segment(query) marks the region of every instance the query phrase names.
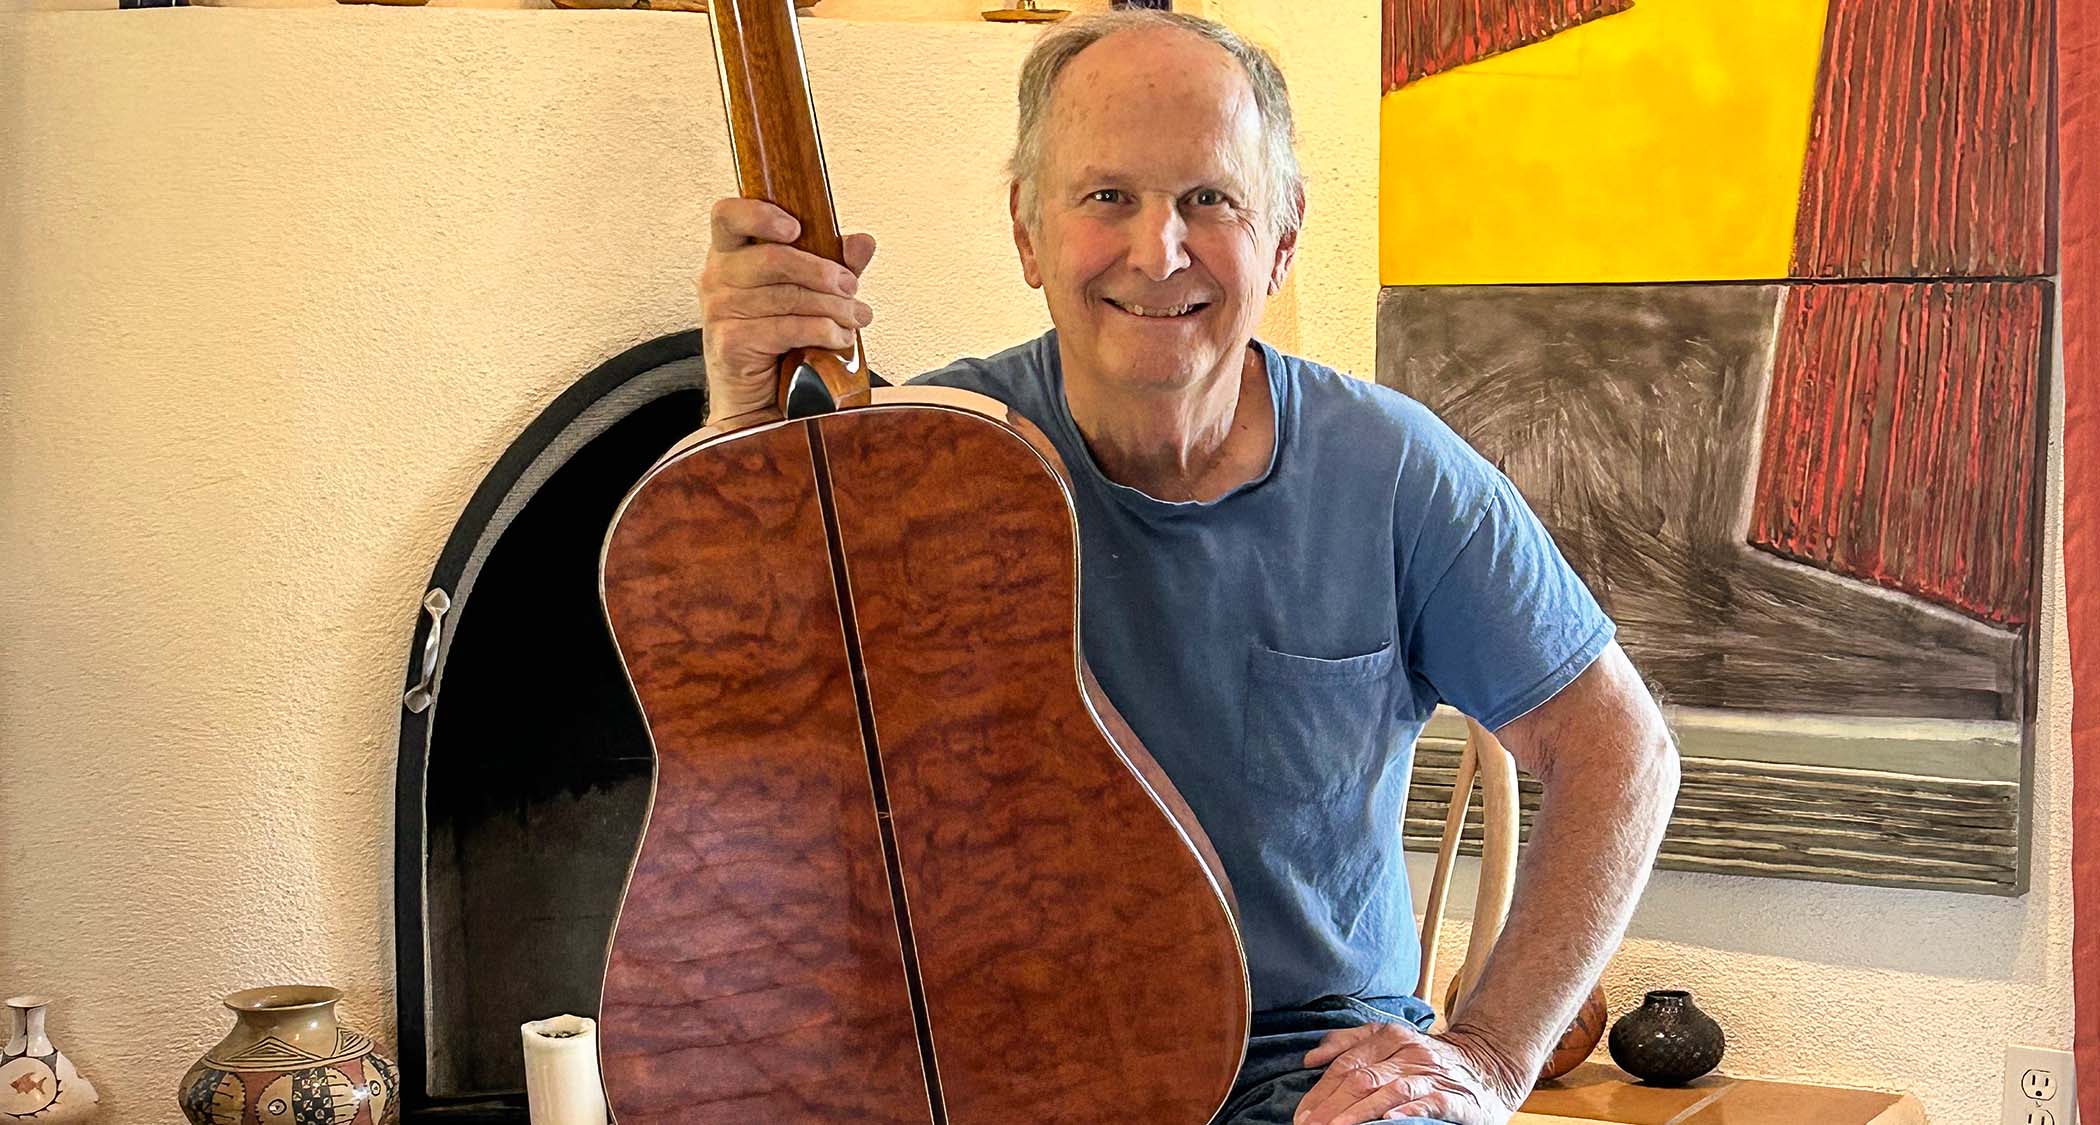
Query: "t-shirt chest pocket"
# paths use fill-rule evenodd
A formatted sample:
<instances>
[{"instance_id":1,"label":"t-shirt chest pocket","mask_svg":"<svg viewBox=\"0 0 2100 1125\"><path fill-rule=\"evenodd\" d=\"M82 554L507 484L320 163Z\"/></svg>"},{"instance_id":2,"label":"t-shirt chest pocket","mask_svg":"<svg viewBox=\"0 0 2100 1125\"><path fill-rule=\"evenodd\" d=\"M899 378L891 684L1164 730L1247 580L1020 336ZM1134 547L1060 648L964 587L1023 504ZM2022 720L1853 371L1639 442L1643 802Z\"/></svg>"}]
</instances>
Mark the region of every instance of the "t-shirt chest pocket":
<instances>
[{"instance_id":1,"label":"t-shirt chest pocket","mask_svg":"<svg viewBox=\"0 0 2100 1125\"><path fill-rule=\"evenodd\" d=\"M1245 779L1255 786L1298 797L1330 796L1366 786L1382 763L1391 724L1390 690L1395 672L1395 651L1390 641L1375 651L1335 659L1286 654L1258 643L1250 650L1243 707L1242 764Z\"/></svg>"}]
</instances>

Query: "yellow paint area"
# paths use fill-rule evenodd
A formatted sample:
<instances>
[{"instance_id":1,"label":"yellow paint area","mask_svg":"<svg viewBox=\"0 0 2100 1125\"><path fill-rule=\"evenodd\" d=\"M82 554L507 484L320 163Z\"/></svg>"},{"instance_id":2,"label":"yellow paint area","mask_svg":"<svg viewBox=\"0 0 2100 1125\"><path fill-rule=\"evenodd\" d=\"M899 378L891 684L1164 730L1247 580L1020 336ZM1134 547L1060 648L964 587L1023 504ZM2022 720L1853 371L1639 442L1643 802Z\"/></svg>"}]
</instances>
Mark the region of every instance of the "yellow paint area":
<instances>
[{"instance_id":1,"label":"yellow paint area","mask_svg":"<svg viewBox=\"0 0 2100 1125\"><path fill-rule=\"evenodd\" d=\"M1785 277L1788 265L1828 0L1636 0L1631 9L1572 28L1549 39L1418 81L1384 96L1381 114L1380 271L1383 285L1704 280Z\"/></svg>"}]
</instances>

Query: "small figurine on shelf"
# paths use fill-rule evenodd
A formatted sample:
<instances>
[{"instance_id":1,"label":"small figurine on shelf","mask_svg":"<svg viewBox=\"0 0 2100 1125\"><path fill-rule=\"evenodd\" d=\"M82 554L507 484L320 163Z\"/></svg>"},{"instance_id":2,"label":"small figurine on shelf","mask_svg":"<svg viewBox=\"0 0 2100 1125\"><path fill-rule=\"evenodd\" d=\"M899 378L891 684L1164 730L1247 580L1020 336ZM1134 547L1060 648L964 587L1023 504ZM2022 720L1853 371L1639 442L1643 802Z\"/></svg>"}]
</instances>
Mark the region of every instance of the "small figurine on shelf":
<instances>
[{"instance_id":1,"label":"small figurine on shelf","mask_svg":"<svg viewBox=\"0 0 2100 1125\"><path fill-rule=\"evenodd\" d=\"M8 1038L0 1052L0 1117L10 1121L33 1120L39 1125L73 1125L93 1118L99 1098L94 1086L79 1074L72 1061L54 1047L44 1028L49 998L40 996L17 996L6 1000L10 1021Z\"/></svg>"},{"instance_id":2,"label":"small figurine on shelf","mask_svg":"<svg viewBox=\"0 0 2100 1125\"><path fill-rule=\"evenodd\" d=\"M1049 22L1061 20L1070 15L1070 10L1038 8L1036 0L1015 0L1015 7L986 10L981 13L984 20L992 22Z\"/></svg>"}]
</instances>

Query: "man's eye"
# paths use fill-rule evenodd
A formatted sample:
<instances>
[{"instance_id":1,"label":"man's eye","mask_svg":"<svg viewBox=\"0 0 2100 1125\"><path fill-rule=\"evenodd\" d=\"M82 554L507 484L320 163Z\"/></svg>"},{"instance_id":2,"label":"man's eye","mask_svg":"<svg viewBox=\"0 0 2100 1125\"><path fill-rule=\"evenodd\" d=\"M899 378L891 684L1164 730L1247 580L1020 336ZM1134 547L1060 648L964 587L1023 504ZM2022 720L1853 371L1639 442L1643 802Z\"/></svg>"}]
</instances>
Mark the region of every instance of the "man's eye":
<instances>
[{"instance_id":1,"label":"man's eye","mask_svg":"<svg viewBox=\"0 0 2100 1125\"><path fill-rule=\"evenodd\" d=\"M1191 196L1192 201L1199 206L1208 207L1223 205L1227 200L1223 192L1215 189L1200 189Z\"/></svg>"},{"instance_id":2,"label":"man's eye","mask_svg":"<svg viewBox=\"0 0 2100 1125\"><path fill-rule=\"evenodd\" d=\"M1113 203L1119 201L1122 193L1115 189L1102 189L1092 192L1088 197L1091 201L1105 203Z\"/></svg>"}]
</instances>

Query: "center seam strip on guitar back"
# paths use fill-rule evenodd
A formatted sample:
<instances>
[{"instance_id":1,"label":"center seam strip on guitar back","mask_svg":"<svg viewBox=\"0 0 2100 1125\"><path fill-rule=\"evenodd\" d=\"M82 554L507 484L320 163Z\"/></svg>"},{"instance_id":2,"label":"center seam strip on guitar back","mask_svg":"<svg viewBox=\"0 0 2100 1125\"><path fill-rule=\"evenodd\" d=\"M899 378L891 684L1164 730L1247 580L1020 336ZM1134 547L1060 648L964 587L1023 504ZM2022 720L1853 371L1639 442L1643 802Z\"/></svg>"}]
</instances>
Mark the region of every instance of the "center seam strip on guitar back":
<instances>
[{"instance_id":1,"label":"center seam strip on guitar back","mask_svg":"<svg viewBox=\"0 0 2100 1125\"><path fill-rule=\"evenodd\" d=\"M803 422L811 454L816 492L826 533L831 571L852 683L877 826L882 845L900 951L911 1005L932 1125L948 1125L948 1116L941 1088L934 1045L889 800L886 778L877 736L848 573L822 432L817 418Z\"/></svg>"}]
</instances>

